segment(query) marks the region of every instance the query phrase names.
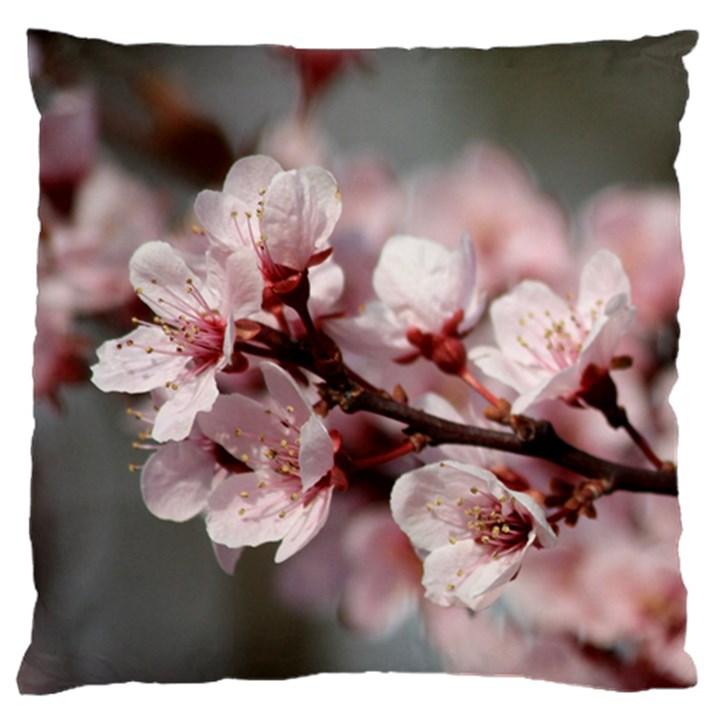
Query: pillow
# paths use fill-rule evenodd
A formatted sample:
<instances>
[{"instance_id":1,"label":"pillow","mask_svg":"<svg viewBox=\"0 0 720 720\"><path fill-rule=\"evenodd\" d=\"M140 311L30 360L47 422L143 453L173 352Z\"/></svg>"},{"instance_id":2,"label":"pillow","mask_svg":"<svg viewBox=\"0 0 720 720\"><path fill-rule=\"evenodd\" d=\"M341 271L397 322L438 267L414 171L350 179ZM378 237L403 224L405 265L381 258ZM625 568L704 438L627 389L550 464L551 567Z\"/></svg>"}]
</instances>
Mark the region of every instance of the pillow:
<instances>
[{"instance_id":1,"label":"pillow","mask_svg":"<svg viewBox=\"0 0 720 720\"><path fill-rule=\"evenodd\" d=\"M678 300L683 278L675 157L688 89L682 59L697 42L693 31L633 40L533 47L299 51L291 47L126 45L32 29L28 34L33 93L40 112L40 219L31 528L37 600L31 641L17 676L20 693L47 695L82 685L130 682L195 683L227 678L288 678L319 673L379 671L509 675L616 690L693 686L696 668L685 650L686 593L679 568L680 519L675 476L677 425L668 399L676 374ZM128 332L151 356L157 349L143 334L157 331L190 359L177 376L183 389L203 373L210 350L195 351L194 334L213 339L212 370L191 400L174 401L173 379L152 385L112 353L128 353ZM268 475L290 475L298 486L283 499L301 519L293 530L242 501ZM271 430L315 449L312 459L283 454L257 437ZM260 409L275 420L246 447L239 425ZM259 212L246 219L242 210L256 177L269 181ZM317 358L337 346L352 372L342 381ZM436 499L447 488L458 505L450 522ZM538 298L557 315L532 330ZM193 279L178 290L163 274L168 267ZM243 310L223 315L223 293L230 293ZM342 382L350 382L366 405L355 407ZM153 295L154 272L173 297ZM461 561L447 553L463 543L469 555ZM200 329L185 321L199 306ZM286 414L288 395L302 422ZM482 505L460 505L479 492ZM476 554L497 541L495 555Z\"/></svg>"}]
</instances>

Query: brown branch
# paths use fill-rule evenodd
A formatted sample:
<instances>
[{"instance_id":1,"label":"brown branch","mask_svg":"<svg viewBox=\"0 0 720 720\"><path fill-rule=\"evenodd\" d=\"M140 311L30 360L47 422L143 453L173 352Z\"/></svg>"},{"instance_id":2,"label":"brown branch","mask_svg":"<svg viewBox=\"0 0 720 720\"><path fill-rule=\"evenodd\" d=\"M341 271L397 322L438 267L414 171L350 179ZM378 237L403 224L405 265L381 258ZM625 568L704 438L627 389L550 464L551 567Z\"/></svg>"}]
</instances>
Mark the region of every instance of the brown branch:
<instances>
[{"instance_id":1,"label":"brown branch","mask_svg":"<svg viewBox=\"0 0 720 720\"><path fill-rule=\"evenodd\" d=\"M253 340L266 346L259 348L250 343L236 343L236 351L266 356L269 348L278 361L293 364L311 372L325 381L319 387L321 398L330 406L337 406L349 414L364 411L398 421L406 426L404 432L409 435L420 433L428 437L430 445L456 444L476 446L543 459L590 479L602 479L608 482L608 493L617 490L673 495L677 495L677 477L675 467L654 470L624 465L594 456L567 443L558 436L550 422L518 416L514 418L514 432L489 429L454 422L430 414L395 399L384 391L375 389L353 373L343 364L339 349L324 335L322 353L307 343L295 341L283 333L262 325L261 330Z\"/></svg>"}]
</instances>

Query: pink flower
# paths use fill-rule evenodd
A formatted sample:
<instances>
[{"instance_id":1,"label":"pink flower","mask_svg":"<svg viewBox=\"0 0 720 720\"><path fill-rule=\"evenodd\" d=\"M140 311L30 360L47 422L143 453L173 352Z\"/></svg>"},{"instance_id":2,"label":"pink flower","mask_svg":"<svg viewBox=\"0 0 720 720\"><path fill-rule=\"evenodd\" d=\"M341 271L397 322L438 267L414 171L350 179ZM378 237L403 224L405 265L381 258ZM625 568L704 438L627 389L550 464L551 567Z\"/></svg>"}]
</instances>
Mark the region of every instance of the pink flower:
<instances>
[{"instance_id":1,"label":"pink flower","mask_svg":"<svg viewBox=\"0 0 720 720\"><path fill-rule=\"evenodd\" d=\"M423 583L428 599L442 606L463 605L475 611L486 607L498 597L504 586L516 576L527 549L534 544L544 547L552 546L556 540L555 534L547 522L540 506L526 494L511 491L492 473L476 466L450 461L446 461L422 467L404 474L396 482L391 495L391 508L395 521L425 557Z\"/></svg>"},{"instance_id":2,"label":"pink flower","mask_svg":"<svg viewBox=\"0 0 720 720\"><path fill-rule=\"evenodd\" d=\"M344 475L334 466L335 442L294 381L283 369L269 363L262 363L261 368L271 396L270 404L263 405L239 394L218 397L211 413L199 415L198 421L203 433L249 467L253 472L231 476L221 483L208 500L207 530L212 540L229 547L257 546L268 542L281 541L275 557L276 562L281 562L296 553L316 535L326 522L334 488L345 484Z\"/></svg>"},{"instance_id":3,"label":"pink flower","mask_svg":"<svg viewBox=\"0 0 720 720\"><path fill-rule=\"evenodd\" d=\"M630 303L630 284L618 258L608 250L600 250L589 259L582 271L577 302L561 298L543 283L531 280L523 281L510 292L492 303L490 313L495 336L499 348L477 347L469 351L469 356L483 372L517 390L519 394L512 407L513 413L521 413L534 404L546 399L559 398L574 403L590 381L589 368L601 374L609 369L615 348L634 318L634 308Z\"/></svg>"},{"instance_id":4,"label":"pink flower","mask_svg":"<svg viewBox=\"0 0 720 720\"><path fill-rule=\"evenodd\" d=\"M155 441L180 440L187 436L197 413L211 408L218 394L216 374L229 364L232 354L236 333L235 322L259 310L263 283L247 250L232 253L222 266L210 253L207 257L207 275L204 283L193 273L179 254L166 243L157 241L143 245L134 254L130 262L130 280L141 299L157 314L153 322L139 322L139 327L122 338L105 342L98 350L99 363L93 366L93 383L102 390L139 393L165 387L173 392L159 410L152 432Z\"/></svg>"},{"instance_id":5,"label":"pink flower","mask_svg":"<svg viewBox=\"0 0 720 720\"><path fill-rule=\"evenodd\" d=\"M379 300L369 304L361 314L353 319L331 324L332 331L352 349L362 352L374 351L393 355L396 360L409 361L422 355L438 363L452 367L460 354L464 366L464 351L457 339L476 324L484 308L484 295L476 278L476 267L472 247L467 236L462 237L459 249L452 251L431 240L402 235L390 238L384 246L373 276L373 286Z\"/></svg>"},{"instance_id":6,"label":"pink flower","mask_svg":"<svg viewBox=\"0 0 720 720\"><path fill-rule=\"evenodd\" d=\"M324 169L314 166L284 172L277 162L267 156L257 155L241 159L234 164L227 175L222 191L204 190L196 199L195 210L211 242L231 252L247 246L255 250L266 284L276 284L291 281L309 267L322 261L330 252L328 241L341 212L340 196L334 177Z\"/></svg>"}]
</instances>

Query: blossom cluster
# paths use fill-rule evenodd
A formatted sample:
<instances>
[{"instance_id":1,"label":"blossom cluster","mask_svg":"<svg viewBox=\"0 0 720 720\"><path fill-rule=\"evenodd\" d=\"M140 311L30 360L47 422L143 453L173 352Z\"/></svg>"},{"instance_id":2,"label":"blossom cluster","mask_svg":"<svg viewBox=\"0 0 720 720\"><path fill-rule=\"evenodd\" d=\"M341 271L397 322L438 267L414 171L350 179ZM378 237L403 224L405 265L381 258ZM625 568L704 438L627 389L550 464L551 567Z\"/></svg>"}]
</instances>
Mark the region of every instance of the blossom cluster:
<instances>
[{"instance_id":1,"label":"blossom cluster","mask_svg":"<svg viewBox=\"0 0 720 720\"><path fill-rule=\"evenodd\" d=\"M91 379L103 391L152 394L154 410L139 415L149 423L142 436L156 442L142 468L142 489L149 508L160 517L180 521L202 514L211 540L227 556L266 542L279 542L275 561L282 562L306 547L328 521L334 494L353 486L357 474L412 453L413 465L399 476L389 492L389 511L421 561L424 596L442 606L487 607L519 573L526 553L554 547L563 513L550 514L539 482L516 462L490 456L453 459L452 447L424 448L433 438L397 438L394 451L373 454L356 449L366 419L353 426L332 409L332 398L354 382L365 388L401 386L405 405L412 390L417 407L439 408L439 416L472 426L511 426L549 402L577 409L600 410L616 429L628 418L616 399L615 370L625 364L619 349L635 317L630 281L617 254L603 247L593 252L579 271L576 293L559 294L541 280L527 277L491 300L480 269L485 267L468 232L449 247L436 239L396 233L380 246L365 302L355 311L344 302L346 268L335 261L333 238L343 243L341 188L332 173L315 165L287 170L269 156L255 155L234 162L221 190L202 190L195 202L198 242L205 252L190 257L166 241L144 242L130 258L130 283L149 313L134 318L135 330L101 345ZM442 389L460 401L455 409L442 398ZM418 370L406 384L402 367L411 365Z\"/></svg>"}]
</instances>

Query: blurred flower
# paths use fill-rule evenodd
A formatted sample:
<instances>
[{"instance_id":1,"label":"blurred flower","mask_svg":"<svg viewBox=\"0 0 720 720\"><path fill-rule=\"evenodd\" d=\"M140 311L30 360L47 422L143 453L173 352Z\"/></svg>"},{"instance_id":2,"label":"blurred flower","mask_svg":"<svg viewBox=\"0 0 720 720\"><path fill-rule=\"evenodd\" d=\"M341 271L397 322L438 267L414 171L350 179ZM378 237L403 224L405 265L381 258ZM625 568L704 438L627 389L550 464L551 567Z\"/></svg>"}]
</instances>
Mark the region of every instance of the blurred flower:
<instances>
[{"instance_id":1,"label":"blurred flower","mask_svg":"<svg viewBox=\"0 0 720 720\"><path fill-rule=\"evenodd\" d=\"M460 158L450 167L431 169L417 176L409 185L409 204L406 231L412 234L419 234L452 247L460 235L467 232L473 245L478 265L479 278L490 294L502 293L524 278L536 278L556 285L564 281L573 267L568 240L567 221L559 205L539 192L525 168L513 157L501 149L488 144L478 143L468 146Z\"/></svg>"},{"instance_id":2,"label":"blurred flower","mask_svg":"<svg viewBox=\"0 0 720 720\"><path fill-rule=\"evenodd\" d=\"M59 90L52 95L48 107L43 109L40 121L40 188L52 199L55 209L65 215L71 211L75 190L93 167L97 153L98 133L97 105L94 94L90 88L81 86L70 89Z\"/></svg>"}]
</instances>

